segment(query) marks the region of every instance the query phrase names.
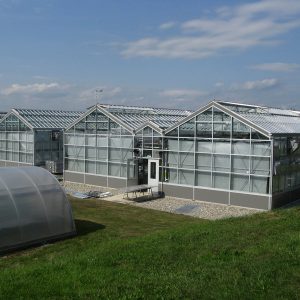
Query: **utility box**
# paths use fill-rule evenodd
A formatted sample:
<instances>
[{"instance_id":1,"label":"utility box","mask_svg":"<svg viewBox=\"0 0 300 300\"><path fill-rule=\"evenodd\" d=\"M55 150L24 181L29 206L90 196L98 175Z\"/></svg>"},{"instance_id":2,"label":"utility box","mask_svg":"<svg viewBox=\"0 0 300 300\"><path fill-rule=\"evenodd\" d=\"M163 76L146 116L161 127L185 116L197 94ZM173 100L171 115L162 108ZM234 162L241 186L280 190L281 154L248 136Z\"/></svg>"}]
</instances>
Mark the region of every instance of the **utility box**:
<instances>
[{"instance_id":1,"label":"utility box","mask_svg":"<svg viewBox=\"0 0 300 300\"><path fill-rule=\"evenodd\" d=\"M62 174L63 172L63 162L61 161L52 161L49 160L45 161L45 168L50 172L53 174Z\"/></svg>"}]
</instances>

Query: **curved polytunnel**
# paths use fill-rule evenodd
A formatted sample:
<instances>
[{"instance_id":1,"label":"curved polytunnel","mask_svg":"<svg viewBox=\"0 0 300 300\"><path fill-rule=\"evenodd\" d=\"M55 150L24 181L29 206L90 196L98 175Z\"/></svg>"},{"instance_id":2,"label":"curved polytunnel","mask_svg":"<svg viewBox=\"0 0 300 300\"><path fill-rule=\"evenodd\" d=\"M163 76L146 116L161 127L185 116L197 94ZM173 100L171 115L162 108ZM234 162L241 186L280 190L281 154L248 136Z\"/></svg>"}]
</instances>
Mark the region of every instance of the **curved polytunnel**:
<instances>
[{"instance_id":1,"label":"curved polytunnel","mask_svg":"<svg viewBox=\"0 0 300 300\"><path fill-rule=\"evenodd\" d=\"M54 176L41 167L16 167L0 168L0 252L2 252L37 243L50 241L73 235L76 233L71 206L67 199L64 191Z\"/></svg>"}]
</instances>

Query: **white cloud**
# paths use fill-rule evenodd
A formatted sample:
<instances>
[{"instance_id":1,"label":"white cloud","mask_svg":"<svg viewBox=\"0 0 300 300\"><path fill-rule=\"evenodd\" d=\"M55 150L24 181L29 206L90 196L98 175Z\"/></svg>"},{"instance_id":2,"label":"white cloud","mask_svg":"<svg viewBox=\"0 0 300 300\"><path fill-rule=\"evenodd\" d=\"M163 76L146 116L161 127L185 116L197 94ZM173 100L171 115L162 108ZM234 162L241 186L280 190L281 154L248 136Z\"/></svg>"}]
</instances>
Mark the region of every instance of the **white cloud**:
<instances>
[{"instance_id":1,"label":"white cloud","mask_svg":"<svg viewBox=\"0 0 300 300\"><path fill-rule=\"evenodd\" d=\"M30 95L43 93L48 92L55 92L62 91L68 88L68 86L66 85L62 85L56 82L52 82L54 83L36 83L24 85L15 83L3 89L2 88L1 94L7 96L14 94L19 94Z\"/></svg>"},{"instance_id":2,"label":"white cloud","mask_svg":"<svg viewBox=\"0 0 300 300\"><path fill-rule=\"evenodd\" d=\"M279 85L279 80L274 78L268 78L270 79L266 79L254 81L247 81L243 83L239 84L234 84L232 88L234 89L232 90L249 90L247 91L254 90L261 90L275 87Z\"/></svg>"},{"instance_id":3,"label":"white cloud","mask_svg":"<svg viewBox=\"0 0 300 300\"><path fill-rule=\"evenodd\" d=\"M164 23L159 26L159 28L163 30L167 30L175 27L176 26L176 22L167 22L165 23Z\"/></svg>"},{"instance_id":4,"label":"white cloud","mask_svg":"<svg viewBox=\"0 0 300 300\"><path fill-rule=\"evenodd\" d=\"M300 26L299 16L300 14L300 0L266 0L248 4L244 4L233 7L219 8L215 16L211 18L190 20L181 24L181 32L176 36L165 38L151 37L144 38L128 43L122 53L126 57L140 56L151 57L180 58L190 58L188 59L202 58L213 55L226 50L239 50L261 45L272 45L279 42L277 38L285 33Z\"/></svg>"},{"instance_id":5,"label":"white cloud","mask_svg":"<svg viewBox=\"0 0 300 300\"><path fill-rule=\"evenodd\" d=\"M224 82L216 82L215 85L215 87L219 88L224 86Z\"/></svg>"},{"instance_id":6,"label":"white cloud","mask_svg":"<svg viewBox=\"0 0 300 300\"><path fill-rule=\"evenodd\" d=\"M206 95L207 93L203 91L188 89L171 89L169 90L164 90L159 93L159 95L163 97L176 98L192 98Z\"/></svg>"},{"instance_id":7,"label":"white cloud","mask_svg":"<svg viewBox=\"0 0 300 300\"><path fill-rule=\"evenodd\" d=\"M265 71L280 72L291 72L296 70L300 68L300 65L298 64L293 64L276 62L274 63L265 63L252 66L249 68L253 69Z\"/></svg>"}]
</instances>

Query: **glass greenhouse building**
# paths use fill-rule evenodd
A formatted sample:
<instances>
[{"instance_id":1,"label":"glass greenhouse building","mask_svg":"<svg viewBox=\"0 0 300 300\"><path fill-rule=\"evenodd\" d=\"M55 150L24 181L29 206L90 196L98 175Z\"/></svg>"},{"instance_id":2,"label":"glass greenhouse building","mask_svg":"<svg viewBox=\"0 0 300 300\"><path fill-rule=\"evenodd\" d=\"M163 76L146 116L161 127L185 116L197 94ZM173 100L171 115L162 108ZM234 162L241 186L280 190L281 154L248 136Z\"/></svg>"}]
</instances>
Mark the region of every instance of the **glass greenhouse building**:
<instances>
[{"instance_id":1,"label":"glass greenhouse building","mask_svg":"<svg viewBox=\"0 0 300 300\"><path fill-rule=\"evenodd\" d=\"M57 167L52 169L53 173L60 170L57 166L61 165L60 172L62 172L63 160L63 135L62 130L76 120L83 112L70 112L50 110L18 109L13 109L4 115L0 121L0 166L24 166L28 165L45 166L47 162L51 162Z\"/></svg>"},{"instance_id":2,"label":"glass greenhouse building","mask_svg":"<svg viewBox=\"0 0 300 300\"><path fill-rule=\"evenodd\" d=\"M118 188L157 181L158 188L167 195L176 197L248 207L258 208L268 210L299 198L300 194L300 112L273 108L217 101L213 101L194 112L179 110L120 106L112 105L97 105L91 108L66 129L64 137L65 148L65 162L64 179L67 181L107 187Z\"/></svg>"}]
</instances>

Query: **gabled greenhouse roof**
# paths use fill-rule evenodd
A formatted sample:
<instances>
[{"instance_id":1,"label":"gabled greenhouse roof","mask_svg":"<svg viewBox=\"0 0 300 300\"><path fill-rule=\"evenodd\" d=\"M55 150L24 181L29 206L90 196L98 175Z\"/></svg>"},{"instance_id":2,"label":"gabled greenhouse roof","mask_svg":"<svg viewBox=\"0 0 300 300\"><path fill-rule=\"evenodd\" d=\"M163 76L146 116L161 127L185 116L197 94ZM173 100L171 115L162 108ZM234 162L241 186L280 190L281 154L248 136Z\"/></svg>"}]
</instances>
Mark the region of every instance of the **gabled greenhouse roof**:
<instances>
[{"instance_id":1,"label":"gabled greenhouse roof","mask_svg":"<svg viewBox=\"0 0 300 300\"><path fill-rule=\"evenodd\" d=\"M222 102L216 102L225 107L238 114L243 118L261 128L271 134L300 134L300 112L298 111L276 108L260 106L239 104L238 103Z\"/></svg>"},{"instance_id":2,"label":"gabled greenhouse roof","mask_svg":"<svg viewBox=\"0 0 300 300\"><path fill-rule=\"evenodd\" d=\"M145 107L129 106L118 105L104 104L97 104L96 106L102 110L106 111L108 113L112 116L121 121L121 122L134 130L139 128L146 123L150 121L157 126L162 129L166 129L192 113L192 111L176 109L160 108Z\"/></svg>"},{"instance_id":3,"label":"gabled greenhouse roof","mask_svg":"<svg viewBox=\"0 0 300 300\"><path fill-rule=\"evenodd\" d=\"M22 119L27 123L33 128L38 129L44 129L42 128L52 129L50 128L57 129L61 128L63 129L67 127L78 118L84 113L82 112L76 111L41 110L33 109L12 109L11 111L16 115Z\"/></svg>"},{"instance_id":4,"label":"gabled greenhouse roof","mask_svg":"<svg viewBox=\"0 0 300 300\"><path fill-rule=\"evenodd\" d=\"M188 121L213 106L221 110L244 123L257 130L263 134L268 136L272 135L289 134L300 134L300 111L253 105L219 101L212 101L186 117L166 129L166 134L178 126Z\"/></svg>"},{"instance_id":5,"label":"gabled greenhouse roof","mask_svg":"<svg viewBox=\"0 0 300 300\"><path fill-rule=\"evenodd\" d=\"M121 120L128 125L136 129L143 125L146 122L150 121L159 127L163 129L167 128L171 126L183 118L191 114L191 111L176 109L161 108L143 107L132 106L110 105L101 104L100 106Z\"/></svg>"}]
</instances>

